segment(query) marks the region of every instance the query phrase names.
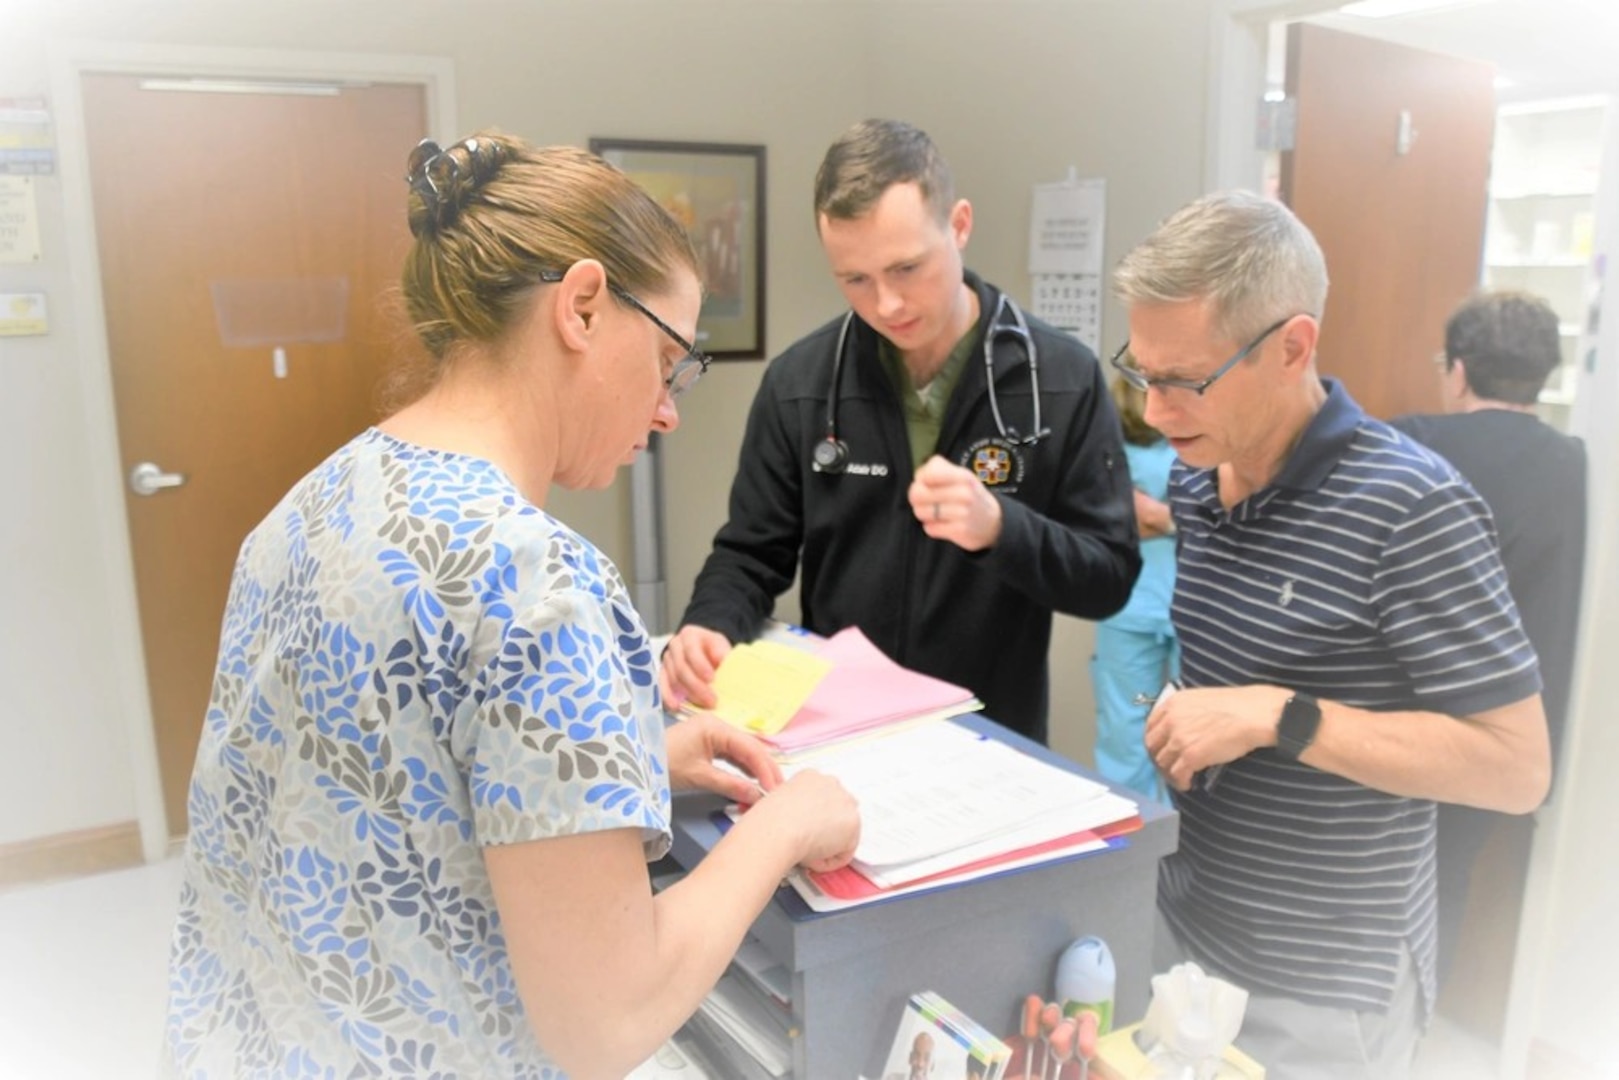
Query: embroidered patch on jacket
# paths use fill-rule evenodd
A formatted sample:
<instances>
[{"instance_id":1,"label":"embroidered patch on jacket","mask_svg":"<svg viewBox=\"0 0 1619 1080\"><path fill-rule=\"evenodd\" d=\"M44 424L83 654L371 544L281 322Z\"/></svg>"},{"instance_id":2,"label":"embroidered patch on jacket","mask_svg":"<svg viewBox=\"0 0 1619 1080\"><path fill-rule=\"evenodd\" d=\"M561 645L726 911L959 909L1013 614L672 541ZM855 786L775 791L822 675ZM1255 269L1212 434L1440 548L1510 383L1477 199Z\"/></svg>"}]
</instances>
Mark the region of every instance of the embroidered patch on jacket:
<instances>
[{"instance_id":1,"label":"embroidered patch on jacket","mask_svg":"<svg viewBox=\"0 0 1619 1080\"><path fill-rule=\"evenodd\" d=\"M1014 490L1024 476L1025 463L1022 450L1007 440L997 437L988 437L975 442L962 454L958 461L961 466L972 470L982 483L989 487L1004 487L1009 491Z\"/></svg>"}]
</instances>

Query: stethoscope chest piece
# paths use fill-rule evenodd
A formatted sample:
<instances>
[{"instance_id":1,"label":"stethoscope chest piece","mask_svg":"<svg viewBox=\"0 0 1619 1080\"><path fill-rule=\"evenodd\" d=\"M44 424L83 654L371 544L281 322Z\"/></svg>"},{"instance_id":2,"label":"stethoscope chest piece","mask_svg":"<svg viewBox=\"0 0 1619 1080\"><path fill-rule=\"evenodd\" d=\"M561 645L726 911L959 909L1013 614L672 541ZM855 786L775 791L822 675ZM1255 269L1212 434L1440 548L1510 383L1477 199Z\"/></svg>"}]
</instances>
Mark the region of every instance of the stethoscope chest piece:
<instances>
[{"instance_id":1,"label":"stethoscope chest piece","mask_svg":"<svg viewBox=\"0 0 1619 1080\"><path fill-rule=\"evenodd\" d=\"M829 435L815 444L812 453L812 465L816 472L834 475L842 474L846 469L849 458L849 451L847 443L834 435Z\"/></svg>"}]
</instances>

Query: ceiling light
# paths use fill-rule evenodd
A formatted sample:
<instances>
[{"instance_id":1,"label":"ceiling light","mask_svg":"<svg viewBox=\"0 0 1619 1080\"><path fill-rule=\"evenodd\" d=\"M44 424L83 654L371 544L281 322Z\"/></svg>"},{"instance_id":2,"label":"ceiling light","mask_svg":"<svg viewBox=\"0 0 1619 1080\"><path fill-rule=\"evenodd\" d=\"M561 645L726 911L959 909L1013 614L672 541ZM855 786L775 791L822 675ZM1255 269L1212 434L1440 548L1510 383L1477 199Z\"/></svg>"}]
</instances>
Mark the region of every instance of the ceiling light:
<instances>
[{"instance_id":1,"label":"ceiling light","mask_svg":"<svg viewBox=\"0 0 1619 1080\"><path fill-rule=\"evenodd\" d=\"M217 93L317 96L337 96L343 87L339 84L269 80L213 79L207 78L147 78L140 81L140 88L144 90Z\"/></svg>"},{"instance_id":2,"label":"ceiling light","mask_svg":"<svg viewBox=\"0 0 1619 1080\"><path fill-rule=\"evenodd\" d=\"M1340 8L1338 13L1364 18L1386 18L1428 13L1446 9L1481 4L1492 0L1358 0Z\"/></svg>"},{"instance_id":3,"label":"ceiling light","mask_svg":"<svg viewBox=\"0 0 1619 1080\"><path fill-rule=\"evenodd\" d=\"M1511 115L1523 115L1547 112L1561 112L1577 109L1605 109L1610 103L1610 98L1603 94L1589 94L1541 99L1503 104L1498 109L1498 114Z\"/></svg>"}]
</instances>

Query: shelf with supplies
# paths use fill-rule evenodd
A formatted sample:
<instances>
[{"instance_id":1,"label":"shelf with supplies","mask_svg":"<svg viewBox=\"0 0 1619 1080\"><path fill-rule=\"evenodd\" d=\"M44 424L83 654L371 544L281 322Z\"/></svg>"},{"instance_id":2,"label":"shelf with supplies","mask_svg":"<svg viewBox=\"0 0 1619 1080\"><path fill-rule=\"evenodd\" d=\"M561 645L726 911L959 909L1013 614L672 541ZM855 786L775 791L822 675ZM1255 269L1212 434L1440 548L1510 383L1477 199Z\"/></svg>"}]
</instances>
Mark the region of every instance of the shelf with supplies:
<instances>
[{"instance_id":1,"label":"shelf with supplies","mask_svg":"<svg viewBox=\"0 0 1619 1080\"><path fill-rule=\"evenodd\" d=\"M880 1076L899 1018L913 994L931 988L994 1031L1016 1029L1015 1005L1033 988L1051 983L1054 958L1077 936L1096 933L1110 942L1118 967L1117 1007L1126 1015L1140 1014L1147 1004L1158 863L1177 847L1178 818L1173 810L1120 787L1112 791L1139 804L1140 827L1093 853L1062 857L831 911L815 911L795 889L784 884L750 930L756 945L787 972L790 982L788 1035L794 1078ZM695 866L720 837L726 818L723 801L707 794L682 794L675 799L673 860L686 868ZM1088 770L976 713L933 723L954 724L1072 774L1097 779Z\"/></svg>"},{"instance_id":2,"label":"shelf with supplies","mask_svg":"<svg viewBox=\"0 0 1619 1080\"><path fill-rule=\"evenodd\" d=\"M1485 265L1489 269L1570 269L1585 270L1589 264L1589 257L1583 256L1567 255L1536 258L1488 258Z\"/></svg>"},{"instance_id":3,"label":"shelf with supplies","mask_svg":"<svg viewBox=\"0 0 1619 1080\"><path fill-rule=\"evenodd\" d=\"M1513 202L1522 200L1583 199L1592 199L1596 194L1595 185L1580 185L1561 189L1543 188L1520 190L1492 190L1490 198L1497 202Z\"/></svg>"},{"instance_id":4,"label":"shelf with supplies","mask_svg":"<svg viewBox=\"0 0 1619 1080\"><path fill-rule=\"evenodd\" d=\"M1605 94L1504 104L1497 111L1482 283L1485 288L1526 291L1543 297L1558 312L1563 362L1548 380L1540 399L1544 419L1565 430L1578 383L1582 334L1592 299L1596 193L1609 100Z\"/></svg>"}]
</instances>

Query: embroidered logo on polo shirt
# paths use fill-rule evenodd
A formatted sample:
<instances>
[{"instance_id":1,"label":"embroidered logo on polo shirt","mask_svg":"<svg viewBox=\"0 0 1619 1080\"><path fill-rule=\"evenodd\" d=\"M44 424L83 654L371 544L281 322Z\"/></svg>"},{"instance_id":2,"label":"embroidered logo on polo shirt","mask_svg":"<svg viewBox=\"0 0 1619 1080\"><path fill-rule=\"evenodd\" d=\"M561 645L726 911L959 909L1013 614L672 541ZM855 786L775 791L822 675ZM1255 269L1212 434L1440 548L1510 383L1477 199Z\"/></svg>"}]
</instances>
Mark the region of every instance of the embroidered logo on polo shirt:
<instances>
[{"instance_id":1,"label":"embroidered logo on polo shirt","mask_svg":"<svg viewBox=\"0 0 1619 1080\"><path fill-rule=\"evenodd\" d=\"M1284 607L1289 606L1294 598L1294 581L1291 579L1285 580L1280 591L1278 601L1280 605Z\"/></svg>"},{"instance_id":2,"label":"embroidered logo on polo shirt","mask_svg":"<svg viewBox=\"0 0 1619 1080\"><path fill-rule=\"evenodd\" d=\"M975 442L958 458L958 465L971 470L986 487L1001 488L1009 493L1014 492L1024 476L1025 462L1022 449L1007 440L997 437L988 437Z\"/></svg>"}]
</instances>

